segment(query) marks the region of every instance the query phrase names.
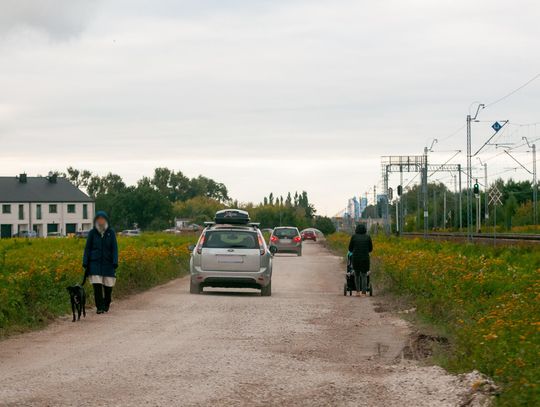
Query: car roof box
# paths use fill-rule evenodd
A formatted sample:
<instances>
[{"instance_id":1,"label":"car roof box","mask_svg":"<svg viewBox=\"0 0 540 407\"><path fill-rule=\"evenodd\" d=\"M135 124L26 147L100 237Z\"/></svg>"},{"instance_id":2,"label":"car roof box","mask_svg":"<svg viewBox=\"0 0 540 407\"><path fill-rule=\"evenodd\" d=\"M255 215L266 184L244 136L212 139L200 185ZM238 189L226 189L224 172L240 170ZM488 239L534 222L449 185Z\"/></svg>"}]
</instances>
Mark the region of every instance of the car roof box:
<instances>
[{"instance_id":1,"label":"car roof box","mask_svg":"<svg viewBox=\"0 0 540 407\"><path fill-rule=\"evenodd\" d=\"M246 225L250 222L250 218L248 212L242 210L234 209L227 209L216 212L215 217L215 223L218 224Z\"/></svg>"}]
</instances>

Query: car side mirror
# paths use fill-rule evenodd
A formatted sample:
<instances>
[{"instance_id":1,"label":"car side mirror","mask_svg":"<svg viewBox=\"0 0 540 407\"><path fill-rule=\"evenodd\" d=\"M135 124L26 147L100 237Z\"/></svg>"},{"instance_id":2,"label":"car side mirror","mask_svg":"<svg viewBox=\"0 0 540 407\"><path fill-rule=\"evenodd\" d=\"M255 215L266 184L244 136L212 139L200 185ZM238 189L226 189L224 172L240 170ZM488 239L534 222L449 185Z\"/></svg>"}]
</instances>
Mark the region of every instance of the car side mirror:
<instances>
[{"instance_id":1,"label":"car side mirror","mask_svg":"<svg viewBox=\"0 0 540 407\"><path fill-rule=\"evenodd\" d=\"M195 248L195 245L194 244L190 244L188 247L189 252L193 252Z\"/></svg>"},{"instance_id":2,"label":"car side mirror","mask_svg":"<svg viewBox=\"0 0 540 407\"><path fill-rule=\"evenodd\" d=\"M276 252L277 253L278 250L276 246L270 246L269 249L270 252L273 256Z\"/></svg>"}]
</instances>

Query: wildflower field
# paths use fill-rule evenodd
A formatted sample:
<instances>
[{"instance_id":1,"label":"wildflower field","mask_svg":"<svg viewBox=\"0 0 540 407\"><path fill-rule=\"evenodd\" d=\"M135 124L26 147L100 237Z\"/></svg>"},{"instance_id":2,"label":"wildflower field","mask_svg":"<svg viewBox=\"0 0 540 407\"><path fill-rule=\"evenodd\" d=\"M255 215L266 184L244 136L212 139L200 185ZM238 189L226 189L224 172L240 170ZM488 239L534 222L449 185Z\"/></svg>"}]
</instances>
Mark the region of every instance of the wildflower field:
<instances>
[{"instance_id":1,"label":"wildflower field","mask_svg":"<svg viewBox=\"0 0 540 407\"><path fill-rule=\"evenodd\" d=\"M62 239L12 239L0 240L0 337L27 329L44 325L53 318L71 312L66 286L81 283L83 274L82 257L85 239L64 238ZM144 234L140 237L118 238L120 259L117 274L117 282L112 297L117 298L152 287L187 273L189 260L188 245L196 240L195 236L176 236L161 234ZM87 302L93 304L93 298L89 284L87 283Z\"/></svg>"},{"instance_id":2,"label":"wildflower field","mask_svg":"<svg viewBox=\"0 0 540 407\"><path fill-rule=\"evenodd\" d=\"M496 404L507 406L519 406L540 405L540 247L528 245L491 248L485 245L478 246L454 243L392 238L376 238L374 244L375 278L392 292L411 297L416 305L419 316L437 326L448 335L452 346L450 354L441 360L444 366L452 372L462 372L477 369L494 379L503 388ZM345 254L350 236L344 234L337 234L327 237L330 247Z\"/></svg>"}]
</instances>

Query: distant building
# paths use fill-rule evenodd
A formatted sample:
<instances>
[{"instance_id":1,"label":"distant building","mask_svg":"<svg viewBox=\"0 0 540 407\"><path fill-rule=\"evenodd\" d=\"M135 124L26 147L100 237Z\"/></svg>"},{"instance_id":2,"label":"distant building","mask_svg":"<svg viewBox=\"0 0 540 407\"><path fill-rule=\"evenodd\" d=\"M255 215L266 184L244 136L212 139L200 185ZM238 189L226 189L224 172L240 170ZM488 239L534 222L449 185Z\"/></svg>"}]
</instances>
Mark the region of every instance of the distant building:
<instances>
[{"instance_id":1,"label":"distant building","mask_svg":"<svg viewBox=\"0 0 540 407\"><path fill-rule=\"evenodd\" d=\"M360 217L361 217L364 211L367 207L368 205L368 201L367 197L362 197L360 200Z\"/></svg>"},{"instance_id":2,"label":"distant building","mask_svg":"<svg viewBox=\"0 0 540 407\"><path fill-rule=\"evenodd\" d=\"M88 196L65 178L54 175L47 177L28 177L25 173L17 177L0 177L0 238L12 237L16 233L22 234L34 231L38 237L45 237L50 233L65 235L91 229L95 208L94 201Z\"/></svg>"}]
</instances>

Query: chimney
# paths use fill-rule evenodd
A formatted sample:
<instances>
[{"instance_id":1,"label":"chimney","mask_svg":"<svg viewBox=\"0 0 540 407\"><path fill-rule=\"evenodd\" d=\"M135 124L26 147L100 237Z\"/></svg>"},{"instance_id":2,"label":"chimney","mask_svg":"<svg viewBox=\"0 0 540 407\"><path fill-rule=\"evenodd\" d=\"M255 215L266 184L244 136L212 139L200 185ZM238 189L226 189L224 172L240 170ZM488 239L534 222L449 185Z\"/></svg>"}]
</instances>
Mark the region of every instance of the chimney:
<instances>
[{"instance_id":1,"label":"chimney","mask_svg":"<svg viewBox=\"0 0 540 407\"><path fill-rule=\"evenodd\" d=\"M25 173L21 173L18 178L19 182L23 184L27 183L27 174Z\"/></svg>"},{"instance_id":2,"label":"chimney","mask_svg":"<svg viewBox=\"0 0 540 407\"><path fill-rule=\"evenodd\" d=\"M47 178L48 178L49 183L54 184L58 183L57 182L57 173L50 171Z\"/></svg>"}]
</instances>

